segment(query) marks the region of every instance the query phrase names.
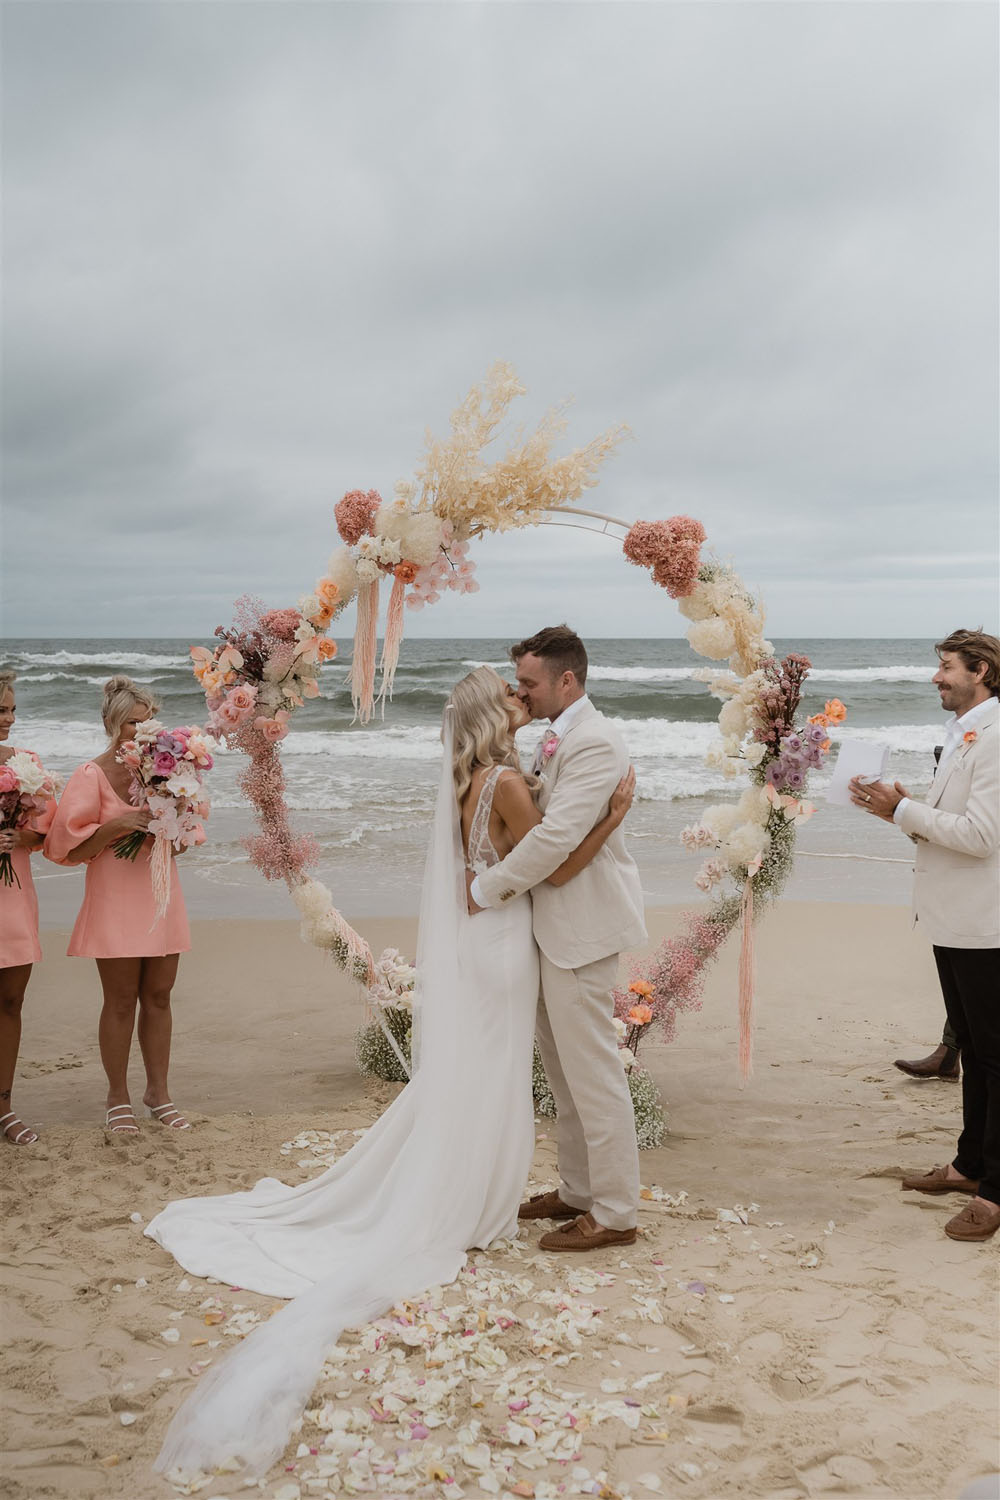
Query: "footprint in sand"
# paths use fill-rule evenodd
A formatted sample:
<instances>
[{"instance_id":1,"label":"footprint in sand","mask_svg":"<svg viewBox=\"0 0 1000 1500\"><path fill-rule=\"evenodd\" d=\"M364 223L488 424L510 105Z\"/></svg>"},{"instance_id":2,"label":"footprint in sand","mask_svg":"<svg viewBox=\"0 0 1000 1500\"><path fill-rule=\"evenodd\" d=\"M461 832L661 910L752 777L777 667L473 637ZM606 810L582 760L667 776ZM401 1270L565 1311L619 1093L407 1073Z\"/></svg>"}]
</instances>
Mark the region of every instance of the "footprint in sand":
<instances>
[{"instance_id":1,"label":"footprint in sand","mask_svg":"<svg viewBox=\"0 0 1000 1500\"><path fill-rule=\"evenodd\" d=\"M19 1069L19 1076L27 1078L50 1073L61 1070L84 1067L84 1059L72 1054L68 1054L55 1059L47 1059L39 1061L29 1061L22 1063Z\"/></svg>"}]
</instances>

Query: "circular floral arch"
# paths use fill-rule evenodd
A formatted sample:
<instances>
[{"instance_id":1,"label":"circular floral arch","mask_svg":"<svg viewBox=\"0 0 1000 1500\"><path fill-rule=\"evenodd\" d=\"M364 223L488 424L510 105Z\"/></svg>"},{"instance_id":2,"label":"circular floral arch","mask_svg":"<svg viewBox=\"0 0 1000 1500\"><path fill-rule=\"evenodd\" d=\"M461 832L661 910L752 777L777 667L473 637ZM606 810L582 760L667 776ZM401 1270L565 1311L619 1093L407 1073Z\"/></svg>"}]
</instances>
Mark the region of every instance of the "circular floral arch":
<instances>
[{"instance_id":1,"label":"circular floral arch","mask_svg":"<svg viewBox=\"0 0 1000 1500\"><path fill-rule=\"evenodd\" d=\"M707 808L700 823L683 831L683 844L705 856L694 883L711 898L706 908L687 914L682 930L635 967L629 987L615 992L616 1011L631 1056L646 1028L658 1023L668 1041L675 1033L678 1012L698 1008L707 968L734 927L742 927L739 973L741 1074L752 1070L753 918L779 894L791 870L796 827L813 812L804 795L807 777L829 747L827 728L845 713L837 701L799 727L795 721L809 659L793 653L779 662L764 635L764 609L731 566L702 555L706 534L700 522L686 516L629 523L574 506L627 431L614 428L561 458L551 457L553 441L566 427L563 407L550 411L531 435L519 435L503 455L488 462L483 452L496 439L511 404L524 390L510 366L498 363L453 413L448 439L429 438L414 480L399 482L389 503L376 490L348 492L334 508L341 543L312 589L292 607L267 610L250 597L238 600L234 625L216 629L216 648L191 647L194 671L206 693L210 732L249 757L239 783L256 810L260 831L245 842L251 859L268 880L285 880L301 915L303 939L330 952L379 1006L413 986L413 971L390 949L377 962L367 944L335 907L330 891L306 872L319 856L315 840L291 829L278 747L297 709L318 693L319 669L338 652L327 630L352 599L358 603L350 684L357 719L365 723L390 697L404 631L405 610L432 606L445 590L477 591L470 545L482 534L545 524L563 518L622 540L624 556L678 601L693 651L719 665L694 673L721 702L718 740L708 752L708 762L742 785L739 798ZM381 657L376 659L381 586L389 586ZM405 1071L396 1039L382 1028Z\"/></svg>"}]
</instances>

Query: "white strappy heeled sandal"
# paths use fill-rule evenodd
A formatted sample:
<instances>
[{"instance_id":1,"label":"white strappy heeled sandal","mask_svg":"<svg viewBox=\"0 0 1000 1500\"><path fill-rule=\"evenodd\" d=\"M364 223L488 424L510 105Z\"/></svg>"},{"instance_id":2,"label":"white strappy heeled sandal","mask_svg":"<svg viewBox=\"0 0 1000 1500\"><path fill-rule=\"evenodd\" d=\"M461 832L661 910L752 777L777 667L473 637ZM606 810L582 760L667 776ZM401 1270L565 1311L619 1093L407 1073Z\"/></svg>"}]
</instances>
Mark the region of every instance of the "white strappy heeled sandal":
<instances>
[{"instance_id":1,"label":"white strappy heeled sandal","mask_svg":"<svg viewBox=\"0 0 1000 1500\"><path fill-rule=\"evenodd\" d=\"M139 1134L139 1128L135 1116L134 1110L131 1104L125 1104L107 1109L105 1127L108 1133Z\"/></svg>"},{"instance_id":2,"label":"white strappy heeled sandal","mask_svg":"<svg viewBox=\"0 0 1000 1500\"><path fill-rule=\"evenodd\" d=\"M38 1139L38 1134L32 1129L24 1125L17 1113L12 1111L0 1118L0 1132L9 1143L15 1145L29 1145ZM8 1133L15 1123L22 1128L13 1136Z\"/></svg>"},{"instance_id":3,"label":"white strappy heeled sandal","mask_svg":"<svg viewBox=\"0 0 1000 1500\"><path fill-rule=\"evenodd\" d=\"M191 1128L189 1123L172 1103L168 1103L154 1107L147 1106L148 1115L166 1128L177 1130L185 1130ZM168 1118L171 1114L177 1118L172 1119Z\"/></svg>"}]
</instances>

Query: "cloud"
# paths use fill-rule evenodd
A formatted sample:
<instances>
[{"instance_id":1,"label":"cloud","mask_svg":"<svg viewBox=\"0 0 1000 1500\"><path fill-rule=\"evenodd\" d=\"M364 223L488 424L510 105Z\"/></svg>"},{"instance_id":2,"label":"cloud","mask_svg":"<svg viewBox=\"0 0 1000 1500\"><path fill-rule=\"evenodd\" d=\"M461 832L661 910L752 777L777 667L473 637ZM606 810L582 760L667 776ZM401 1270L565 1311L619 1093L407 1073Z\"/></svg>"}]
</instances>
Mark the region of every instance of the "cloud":
<instances>
[{"instance_id":1,"label":"cloud","mask_svg":"<svg viewBox=\"0 0 1000 1500\"><path fill-rule=\"evenodd\" d=\"M943 615L995 617L996 327L996 14L989 6L333 5L82 4L10 7L5 20L4 628L10 633L143 633L142 605L157 617L146 633L204 634L248 588L278 602L312 583L333 542L332 502L355 484L383 489L413 470L424 440L496 357L511 359L530 388L523 420L572 392L571 444L626 419L635 437L612 462L588 506L626 516L696 513L714 542L767 597L778 633L921 634L930 590ZM677 633L676 613L600 540L534 532L481 547L482 593L409 617L415 633L491 633L536 607L539 580L560 618L583 600L604 634ZM936 573L924 559L972 553Z\"/></svg>"}]
</instances>

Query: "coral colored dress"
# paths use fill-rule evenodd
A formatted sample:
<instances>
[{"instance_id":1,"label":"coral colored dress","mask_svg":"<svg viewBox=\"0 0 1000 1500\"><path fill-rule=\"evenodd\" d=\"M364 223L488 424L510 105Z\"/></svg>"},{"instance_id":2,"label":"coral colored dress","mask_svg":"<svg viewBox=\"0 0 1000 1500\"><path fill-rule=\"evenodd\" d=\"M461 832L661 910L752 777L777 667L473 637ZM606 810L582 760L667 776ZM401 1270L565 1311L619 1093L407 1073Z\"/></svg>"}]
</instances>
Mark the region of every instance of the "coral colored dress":
<instances>
[{"instance_id":1,"label":"coral colored dress","mask_svg":"<svg viewBox=\"0 0 1000 1500\"><path fill-rule=\"evenodd\" d=\"M134 861L117 858L111 845L87 862L84 899L67 948L68 955L100 958L155 957L190 951L190 935L186 910L175 861L171 859L171 896L165 917L156 919L150 864L152 838L143 845ZM116 793L101 769L91 761L77 768L67 783L45 842L45 855L56 863L67 864L69 853L107 822L135 808Z\"/></svg>"},{"instance_id":2,"label":"coral colored dress","mask_svg":"<svg viewBox=\"0 0 1000 1500\"><path fill-rule=\"evenodd\" d=\"M40 960L42 956L38 933L38 903L30 866L31 851L21 846L11 850L13 870L21 885L0 886L0 968L32 964ZM47 833L56 810L56 803L51 799L44 810L29 821L28 828L42 834ZM8 747L15 754L15 747Z\"/></svg>"}]
</instances>

